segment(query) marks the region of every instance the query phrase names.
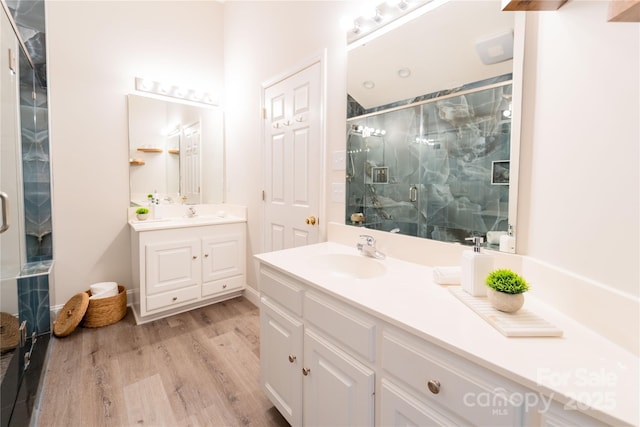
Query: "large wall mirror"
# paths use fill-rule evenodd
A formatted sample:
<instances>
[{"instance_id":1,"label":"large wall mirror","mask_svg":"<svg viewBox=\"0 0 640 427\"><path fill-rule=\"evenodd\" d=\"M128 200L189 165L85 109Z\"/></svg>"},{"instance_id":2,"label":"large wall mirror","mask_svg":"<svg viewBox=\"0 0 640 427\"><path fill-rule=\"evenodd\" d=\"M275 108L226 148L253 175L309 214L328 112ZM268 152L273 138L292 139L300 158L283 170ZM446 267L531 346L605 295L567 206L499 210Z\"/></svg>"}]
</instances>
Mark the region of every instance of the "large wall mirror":
<instances>
[{"instance_id":1,"label":"large wall mirror","mask_svg":"<svg viewBox=\"0 0 640 427\"><path fill-rule=\"evenodd\" d=\"M444 241L465 243L470 236L483 236L491 247L498 249L501 235L507 234L515 223L519 121L514 120L515 101L519 100L520 83L515 81L513 53L514 45L515 13L501 12L500 1L456 1L452 0L432 9L418 17L376 38L356 42L349 47L348 68L347 174L346 224Z\"/></svg>"},{"instance_id":2,"label":"large wall mirror","mask_svg":"<svg viewBox=\"0 0 640 427\"><path fill-rule=\"evenodd\" d=\"M130 199L132 206L148 204L147 195L157 193L161 203L183 203L191 204L223 202L224 173L223 113L219 107L200 106L150 97L128 94L129 126Z\"/></svg>"}]
</instances>

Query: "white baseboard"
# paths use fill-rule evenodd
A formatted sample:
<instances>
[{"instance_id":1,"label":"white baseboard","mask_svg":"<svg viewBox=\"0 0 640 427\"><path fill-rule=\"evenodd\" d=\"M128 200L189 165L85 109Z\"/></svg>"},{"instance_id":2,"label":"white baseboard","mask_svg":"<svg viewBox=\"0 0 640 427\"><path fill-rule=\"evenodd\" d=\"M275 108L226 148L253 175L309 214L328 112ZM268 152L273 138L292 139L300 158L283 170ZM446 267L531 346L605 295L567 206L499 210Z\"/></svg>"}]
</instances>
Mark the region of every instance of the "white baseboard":
<instances>
[{"instance_id":1,"label":"white baseboard","mask_svg":"<svg viewBox=\"0 0 640 427\"><path fill-rule=\"evenodd\" d=\"M244 291L244 297L257 307L259 307L260 297L259 291L255 289L250 286L247 286Z\"/></svg>"}]
</instances>

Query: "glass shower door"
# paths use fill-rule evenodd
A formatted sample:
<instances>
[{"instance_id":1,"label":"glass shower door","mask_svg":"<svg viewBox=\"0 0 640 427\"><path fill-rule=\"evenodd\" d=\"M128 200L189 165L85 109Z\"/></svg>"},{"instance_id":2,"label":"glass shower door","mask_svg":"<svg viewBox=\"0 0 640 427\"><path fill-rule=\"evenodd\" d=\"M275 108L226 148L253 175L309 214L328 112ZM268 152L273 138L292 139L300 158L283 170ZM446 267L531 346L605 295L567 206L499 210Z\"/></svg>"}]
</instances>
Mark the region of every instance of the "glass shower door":
<instances>
[{"instance_id":1,"label":"glass shower door","mask_svg":"<svg viewBox=\"0 0 640 427\"><path fill-rule=\"evenodd\" d=\"M1 12L0 40L4 54L0 56L0 97L1 101L0 110L0 236L0 300L1 332L0 336L1 372L3 380L8 368L16 364L11 362L19 345L18 316L18 298L17 281L23 262L23 252L24 240L22 207L22 179L20 143L19 94L18 83L19 79L18 60L20 46L6 15ZM20 375L20 368L15 375Z\"/></svg>"}]
</instances>

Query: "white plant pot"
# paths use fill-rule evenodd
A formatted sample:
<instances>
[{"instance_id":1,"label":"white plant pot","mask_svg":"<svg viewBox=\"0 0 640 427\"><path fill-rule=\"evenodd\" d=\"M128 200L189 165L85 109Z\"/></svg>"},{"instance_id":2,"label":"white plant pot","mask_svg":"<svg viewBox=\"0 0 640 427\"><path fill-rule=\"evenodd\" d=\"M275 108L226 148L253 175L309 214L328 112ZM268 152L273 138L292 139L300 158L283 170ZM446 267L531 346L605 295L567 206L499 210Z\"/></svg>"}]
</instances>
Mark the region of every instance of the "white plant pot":
<instances>
[{"instance_id":1,"label":"white plant pot","mask_svg":"<svg viewBox=\"0 0 640 427\"><path fill-rule=\"evenodd\" d=\"M502 292L496 291L490 288L487 288L487 296L489 301L493 307L500 311L510 313L518 311L522 307L524 303L524 293L514 294L510 294Z\"/></svg>"},{"instance_id":2,"label":"white plant pot","mask_svg":"<svg viewBox=\"0 0 640 427\"><path fill-rule=\"evenodd\" d=\"M136 214L137 219L143 221L141 220L146 220L148 218L149 214L148 213L146 214Z\"/></svg>"}]
</instances>

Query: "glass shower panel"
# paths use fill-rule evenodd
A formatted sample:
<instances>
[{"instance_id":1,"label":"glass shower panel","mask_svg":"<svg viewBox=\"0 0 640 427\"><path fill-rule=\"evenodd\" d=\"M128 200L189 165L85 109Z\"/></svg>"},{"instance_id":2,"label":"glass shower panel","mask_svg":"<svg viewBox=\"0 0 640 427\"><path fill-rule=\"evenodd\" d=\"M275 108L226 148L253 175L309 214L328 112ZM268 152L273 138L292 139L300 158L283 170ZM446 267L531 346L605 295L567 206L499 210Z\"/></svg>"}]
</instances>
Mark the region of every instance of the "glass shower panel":
<instances>
[{"instance_id":1,"label":"glass shower panel","mask_svg":"<svg viewBox=\"0 0 640 427\"><path fill-rule=\"evenodd\" d=\"M0 27L2 50L5 54L0 57L2 70L9 70L12 62L14 71L0 73L0 95L1 99L0 122L1 139L0 144L0 180L1 204L0 223L2 224L0 236L0 311L2 326L1 355L2 379L18 345L18 302L17 281L23 261L24 233L22 227L22 203L20 137L18 74L17 61L20 46L5 13L0 13L2 20Z\"/></svg>"}]
</instances>

